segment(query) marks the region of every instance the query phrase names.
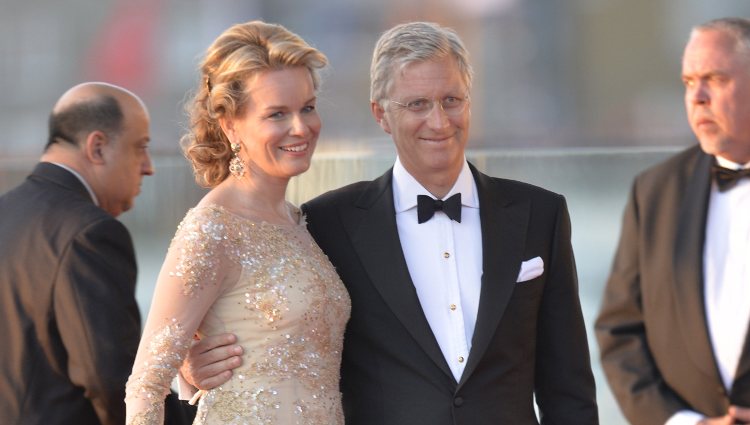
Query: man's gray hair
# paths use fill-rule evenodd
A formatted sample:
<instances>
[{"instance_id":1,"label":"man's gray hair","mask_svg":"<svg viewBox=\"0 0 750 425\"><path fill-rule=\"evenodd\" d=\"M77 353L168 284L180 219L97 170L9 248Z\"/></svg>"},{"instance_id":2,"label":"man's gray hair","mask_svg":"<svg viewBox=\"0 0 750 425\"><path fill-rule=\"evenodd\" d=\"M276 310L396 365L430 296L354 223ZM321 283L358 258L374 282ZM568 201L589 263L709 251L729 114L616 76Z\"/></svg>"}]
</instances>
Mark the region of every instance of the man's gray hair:
<instances>
[{"instance_id":1,"label":"man's gray hair","mask_svg":"<svg viewBox=\"0 0 750 425\"><path fill-rule=\"evenodd\" d=\"M713 31L721 31L733 37L736 42L736 51L750 55L750 19L735 17L727 17L712 20L705 23L694 26L691 32L691 38L696 32Z\"/></svg>"},{"instance_id":2,"label":"man's gray hair","mask_svg":"<svg viewBox=\"0 0 750 425\"><path fill-rule=\"evenodd\" d=\"M429 22L411 22L398 25L383 33L376 44L373 54L370 72L371 83L370 92L370 101L381 102L385 100L392 84L394 74L411 63L442 59L451 56L455 59L467 89L470 90L473 76L473 72L468 59L468 53L461 40L454 30Z\"/></svg>"}]
</instances>

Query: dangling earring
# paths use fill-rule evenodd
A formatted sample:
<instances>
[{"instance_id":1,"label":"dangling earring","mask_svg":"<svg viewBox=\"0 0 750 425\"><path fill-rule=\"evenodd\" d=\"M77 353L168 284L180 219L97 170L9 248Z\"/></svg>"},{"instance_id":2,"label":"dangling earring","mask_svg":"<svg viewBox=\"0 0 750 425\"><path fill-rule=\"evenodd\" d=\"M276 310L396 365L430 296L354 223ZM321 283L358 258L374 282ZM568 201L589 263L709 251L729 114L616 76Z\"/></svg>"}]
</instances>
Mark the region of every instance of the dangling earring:
<instances>
[{"instance_id":1,"label":"dangling earring","mask_svg":"<svg viewBox=\"0 0 750 425\"><path fill-rule=\"evenodd\" d=\"M241 149L241 145L238 143L231 143L232 157L229 162L229 172L238 179L244 176L245 170L245 166L243 162L238 155Z\"/></svg>"}]
</instances>

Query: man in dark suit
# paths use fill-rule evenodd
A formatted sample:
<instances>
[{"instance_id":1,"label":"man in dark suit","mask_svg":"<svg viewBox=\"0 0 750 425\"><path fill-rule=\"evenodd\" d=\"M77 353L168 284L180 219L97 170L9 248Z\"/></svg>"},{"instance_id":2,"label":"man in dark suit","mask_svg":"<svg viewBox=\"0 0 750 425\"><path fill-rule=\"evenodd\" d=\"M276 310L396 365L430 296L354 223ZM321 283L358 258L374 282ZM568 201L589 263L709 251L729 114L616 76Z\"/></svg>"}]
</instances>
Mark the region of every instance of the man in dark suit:
<instances>
[{"instance_id":1,"label":"man in dark suit","mask_svg":"<svg viewBox=\"0 0 750 425\"><path fill-rule=\"evenodd\" d=\"M434 24L417 22L397 26L382 35L376 46L371 69L371 110L377 122L393 138L398 154L395 166L375 181L356 183L323 195L303 205L310 232L333 263L350 293L353 311L344 339L341 385L346 423L352 425L456 425L539 424L534 407L535 396L542 424L598 424L594 384L578 294L567 207L563 197L528 184L486 176L467 162L464 155L470 123L471 69L463 43L453 31ZM214 349L226 335L206 339L190 352L191 370L183 373L206 387L218 383L216 372L230 368L224 362L233 361L230 344Z\"/></svg>"},{"instance_id":2,"label":"man in dark suit","mask_svg":"<svg viewBox=\"0 0 750 425\"><path fill-rule=\"evenodd\" d=\"M603 366L614 394L627 418L635 425L720 424L747 423L750 419L750 348L747 336L750 307L750 179L746 178L750 164L750 20L728 18L709 22L693 29L683 57L682 72L688 121L700 143L639 175L635 180L624 215L621 238L596 327Z\"/></svg>"},{"instance_id":3,"label":"man in dark suit","mask_svg":"<svg viewBox=\"0 0 750 425\"><path fill-rule=\"evenodd\" d=\"M84 83L68 90L54 106L49 122L49 140L40 161L25 182L0 197L0 332L4 342L0 352L0 410L3 424L123 424L125 420L124 386L132 367L140 336L140 317L135 298L136 265L132 242L128 231L115 217L129 209L140 190L142 177L154 173L147 149L149 141L149 117L143 102L130 91L104 83Z\"/></svg>"}]
</instances>

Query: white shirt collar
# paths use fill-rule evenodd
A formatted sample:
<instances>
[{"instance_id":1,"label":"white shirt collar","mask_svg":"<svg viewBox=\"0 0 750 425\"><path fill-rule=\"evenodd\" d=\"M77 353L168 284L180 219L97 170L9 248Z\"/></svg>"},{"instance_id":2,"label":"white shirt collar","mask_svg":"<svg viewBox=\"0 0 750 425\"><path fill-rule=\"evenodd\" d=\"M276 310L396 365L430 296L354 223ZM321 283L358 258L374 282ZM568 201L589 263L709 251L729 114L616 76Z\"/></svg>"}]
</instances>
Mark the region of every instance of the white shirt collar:
<instances>
[{"instance_id":1,"label":"white shirt collar","mask_svg":"<svg viewBox=\"0 0 750 425\"><path fill-rule=\"evenodd\" d=\"M405 168L397 156L393 169L393 181L394 205L396 213L402 212L417 206L417 195L427 195L432 196ZM456 193L461 193L462 206L474 208L479 208L479 203L476 186L473 176L466 160L464 159L462 169L455 183L444 199L449 197Z\"/></svg>"},{"instance_id":2,"label":"white shirt collar","mask_svg":"<svg viewBox=\"0 0 750 425\"><path fill-rule=\"evenodd\" d=\"M77 172L71 168L63 164L56 162L51 162L51 163L60 167L64 169L74 175L84 186L88 192L91 198L95 205L99 206L98 200L95 194L90 186L84 178Z\"/></svg>"},{"instance_id":3,"label":"white shirt collar","mask_svg":"<svg viewBox=\"0 0 750 425\"><path fill-rule=\"evenodd\" d=\"M718 165L722 167L734 170L745 169L750 168L750 162L743 165L739 164L717 155L715 157Z\"/></svg>"}]
</instances>

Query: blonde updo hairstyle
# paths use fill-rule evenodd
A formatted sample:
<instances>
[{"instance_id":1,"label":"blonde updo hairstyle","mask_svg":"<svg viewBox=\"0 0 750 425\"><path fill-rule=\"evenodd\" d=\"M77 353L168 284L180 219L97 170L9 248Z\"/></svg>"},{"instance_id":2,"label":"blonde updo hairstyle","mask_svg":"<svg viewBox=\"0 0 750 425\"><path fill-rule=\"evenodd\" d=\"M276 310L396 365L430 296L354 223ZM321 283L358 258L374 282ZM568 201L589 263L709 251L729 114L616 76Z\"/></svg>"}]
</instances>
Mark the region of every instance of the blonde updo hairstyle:
<instances>
[{"instance_id":1,"label":"blonde updo hairstyle","mask_svg":"<svg viewBox=\"0 0 750 425\"><path fill-rule=\"evenodd\" d=\"M319 71L327 65L327 58L318 50L310 46L300 37L280 25L256 21L233 25L219 36L208 49L201 65L201 84L186 108L189 118L189 131L180 139L185 156L191 161L197 183L204 187L213 188L229 176L228 168L232 153L229 140L223 132L219 123L220 118L233 118L241 115L248 101L246 83L253 75L269 70L278 70L290 67L306 67L310 72L315 89L319 88L320 80Z\"/></svg>"}]
</instances>

